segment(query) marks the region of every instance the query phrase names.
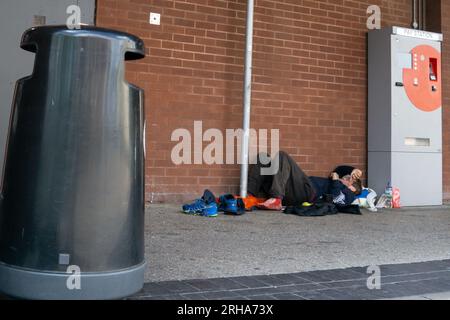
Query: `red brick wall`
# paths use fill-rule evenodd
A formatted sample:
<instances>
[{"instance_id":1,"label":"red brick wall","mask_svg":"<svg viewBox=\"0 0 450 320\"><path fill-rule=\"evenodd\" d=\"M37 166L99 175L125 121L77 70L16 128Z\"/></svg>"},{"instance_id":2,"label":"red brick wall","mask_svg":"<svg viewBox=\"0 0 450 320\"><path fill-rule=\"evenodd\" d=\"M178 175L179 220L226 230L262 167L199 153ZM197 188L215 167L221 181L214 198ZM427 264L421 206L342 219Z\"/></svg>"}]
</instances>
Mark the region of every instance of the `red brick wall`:
<instances>
[{"instance_id":1,"label":"red brick wall","mask_svg":"<svg viewBox=\"0 0 450 320\"><path fill-rule=\"evenodd\" d=\"M382 8L382 25L409 26L411 21L411 0L256 0L254 50L254 70L252 124L253 128L280 129L281 149L291 153L308 174L326 175L335 165L345 163L366 169L367 133L366 10L369 5L376 4ZM128 64L128 79L146 90L146 106L148 126L147 197L149 201L179 201L196 196L206 188L211 188L215 193L237 192L239 183L239 166L174 166L170 159L171 150L177 144L170 141L172 131L178 128L192 129L194 120L203 120L204 130L211 128L239 128L242 124L242 88L245 36L246 0L98 0L97 25L128 31L143 38L149 51L146 59ZM155 26L148 23L149 12L162 13L161 26ZM445 157L450 162L450 140L445 136ZM448 16L443 15L446 23L444 32L450 35L450 25ZM450 58L446 47L445 56L449 58L444 66L447 75L450 71L449 64ZM444 123L448 129L450 122L450 114ZM450 93L445 98L445 106L449 105ZM442 12L449 12L449 5L445 4ZM446 191L450 193L450 185L446 183ZM446 164L445 177L450 175ZM446 80L445 86L448 90L450 83Z\"/></svg>"}]
</instances>

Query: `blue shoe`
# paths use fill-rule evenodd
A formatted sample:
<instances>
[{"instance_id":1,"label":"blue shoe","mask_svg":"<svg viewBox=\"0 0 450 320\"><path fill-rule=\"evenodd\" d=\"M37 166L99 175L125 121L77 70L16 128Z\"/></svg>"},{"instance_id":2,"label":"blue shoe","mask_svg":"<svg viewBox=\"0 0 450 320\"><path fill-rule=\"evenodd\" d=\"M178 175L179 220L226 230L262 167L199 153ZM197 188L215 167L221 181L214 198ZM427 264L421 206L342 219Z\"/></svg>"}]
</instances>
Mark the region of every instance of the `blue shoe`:
<instances>
[{"instance_id":1,"label":"blue shoe","mask_svg":"<svg viewBox=\"0 0 450 320\"><path fill-rule=\"evenodd\" d=\"M182 209L185 214L187 214L208 217L217 217L218 213L218 209L215 197L209 190L205 190L203 197L200 199L195 200L192 204L183 205Z\"/></svg>"},{"instance_id":2,"label":"blue shoe","mask_svg":"<svg viewBox=\"0 0 450 320\"><path fill-rule=\"evenodd\" d=\"M185 214L196 215L200 215L203 211L204 210L206 205L204 201L201 199L197 199L191 204L187 204L183 205L182 209Z\"/></svg>"},{"instance_id":3,"label":"blue shoe","mask_svg":"<svg viewBox=\"0 0 450 320\"><path fill-rule=\"evenodd\" d=\"M216 203L216 199L213 193L209 190L205 190L203 196L202 195L202 200L204 200L206 204L215 203Z\"/></svg>"},{"instance_id":4,"label":"blue shoe","mask_svg":"<svg viewBox=\"0 0 450 320\"><path fill-rule=\"evenodd\" d=\"M217 217L218 215L218 208L217 203L213 202L214 203L206 204L200 215L204 217L210 217L208 218Z\"/></svg>"},{"instance_id":5,"label":"blue shoe","mask_svg":"<svg viewBox=\"0 0 450 320\"><path fill-rule=\"evenodd\" d=\"M234 211L237 207L237 203L233 195L229 194L225 195L223 195L219 197L219 206L218 210L221 212L223 212Z\"/></svg>"},{"instance_id":6,"label":"blue shoe","mask_svg":"<svg viewBox=\"0 0 450 320\"><path fill-rule=\"evenodd\" d=\"M242 215L246 212L245 209L245 205L242 200L243 199L236 199L233 195L229 194L228 195L224 195L219 198L219 208L218 210L225 213L225 214L234 215Z\"/></svg>"}]
</instances>

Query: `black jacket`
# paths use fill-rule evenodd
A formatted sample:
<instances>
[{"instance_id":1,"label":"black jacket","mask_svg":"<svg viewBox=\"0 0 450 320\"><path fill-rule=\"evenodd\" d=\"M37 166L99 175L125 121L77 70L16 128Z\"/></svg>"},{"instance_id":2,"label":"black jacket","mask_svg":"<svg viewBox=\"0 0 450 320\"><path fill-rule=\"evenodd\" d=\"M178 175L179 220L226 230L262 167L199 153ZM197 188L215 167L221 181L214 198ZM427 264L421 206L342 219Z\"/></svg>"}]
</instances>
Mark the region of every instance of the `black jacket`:
<instances>
[{"instance_id":1,"label":"black jacket","mask_svg":"<svg viewBox=\"0 0 450 320\"><path fill-rule=\"evenodd\" d=\"M332 180L328 178L314 177L310 177L310 181L312 182L315 192L315 199L316 201L323 198L327 195L332 195L334 204L343 205L350 205L356 200L356 195L349 189L339 180Z\"/></svg>"}]
</instances>

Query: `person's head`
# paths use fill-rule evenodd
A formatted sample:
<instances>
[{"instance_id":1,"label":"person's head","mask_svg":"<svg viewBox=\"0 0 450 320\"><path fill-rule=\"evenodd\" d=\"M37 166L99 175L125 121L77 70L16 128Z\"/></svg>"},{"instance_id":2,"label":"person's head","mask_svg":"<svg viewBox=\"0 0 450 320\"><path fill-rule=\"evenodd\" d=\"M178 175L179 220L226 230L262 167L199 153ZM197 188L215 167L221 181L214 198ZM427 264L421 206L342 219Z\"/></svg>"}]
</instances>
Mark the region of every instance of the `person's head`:
<instances>
[{"instance_id":1,"label":"person's head","mask_svg":"<svg viewBox=\"0 0 450 320\"><path fill-rule=\"evenodd\" d=\"M347 175L343 177L342 176L341 181L342 183L349 188L351 188L353 183L352 177L349 175Z\"/></svg>"},{"instance_id":2,"label":"person's head","mask_svg":"<svg viewBox=\"0 0 450 320\"><path fill-rule=\"evenodd\" d=\"M361 180L357 179L353 179L351 175L346 175L348 176L344 176L341 180L344 185L357 195L360 195L362 191L362 185Z\"/></svg>"},{"instance_id":3,"label":"person's head","mask_svg":"<svg viewBox=\"0 0 450 320\"><path fill-rule=\"evenodd\" d=\"M362 193L362 189L363 189L362 183L360 179L357 179L353 181L352 186L355 190L354 191L352 190L357 196L361 194Z\"/></svg>"}]
</instances>

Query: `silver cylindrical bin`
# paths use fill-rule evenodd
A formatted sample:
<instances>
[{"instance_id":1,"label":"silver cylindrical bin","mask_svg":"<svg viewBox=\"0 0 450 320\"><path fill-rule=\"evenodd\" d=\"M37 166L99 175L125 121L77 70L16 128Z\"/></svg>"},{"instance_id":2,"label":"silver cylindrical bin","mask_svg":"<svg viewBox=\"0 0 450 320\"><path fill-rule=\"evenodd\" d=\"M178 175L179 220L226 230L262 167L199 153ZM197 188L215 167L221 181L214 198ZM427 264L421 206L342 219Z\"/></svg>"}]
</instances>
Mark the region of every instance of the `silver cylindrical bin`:
<instances>
[{"instance_id":1,"label":"silver cylindrical bin","mask_svg":"<svg viewBox=\"0 0 450 320\"><path fill-rule=\"evenodd\" d=\"M14 297L33 299L111 299L124 297L141 290L144 280L144 118L143 91L125 81L125 60L141 59L146 55L143 40L129 34L100 28L83 26L79 29L71 30L64 26L44 26L30 29L24 33L21 44L22 49L36 53L35 64L32 75L17 82L12 111L5 163L3 170L0 198L0 291Z\"/></svg>"}]
</instances>

